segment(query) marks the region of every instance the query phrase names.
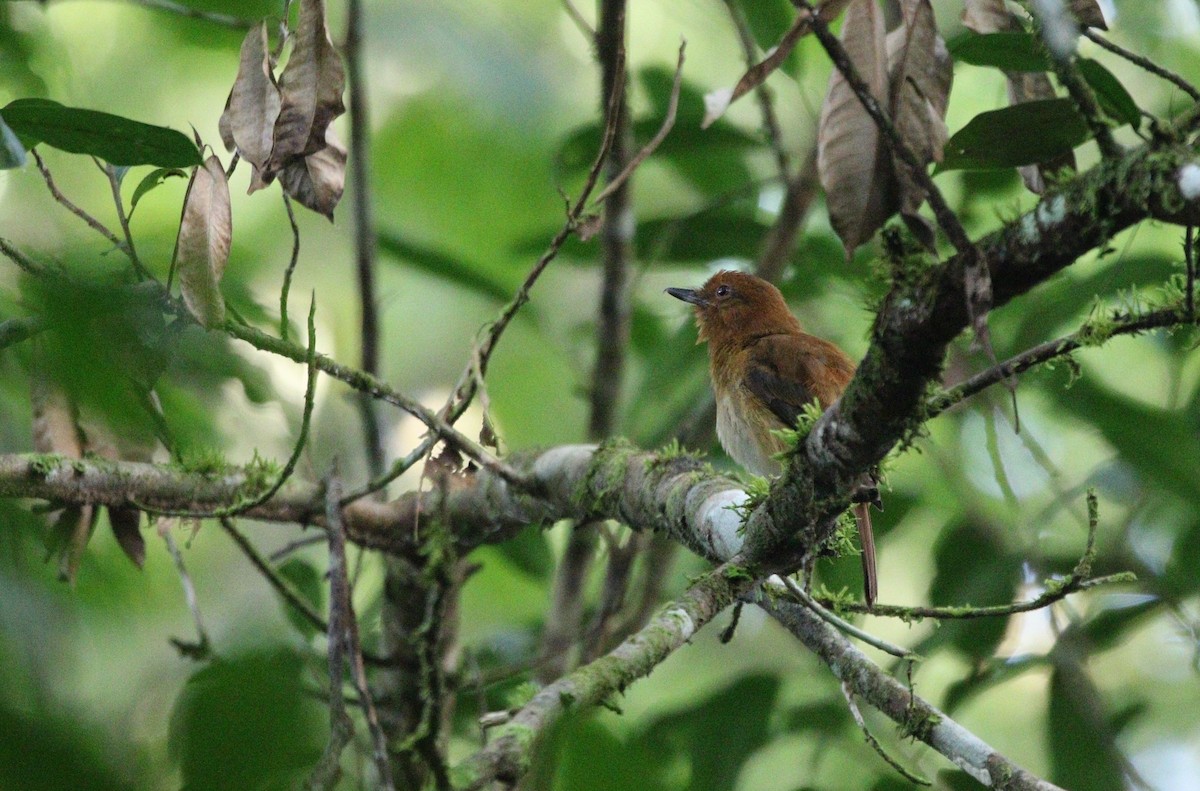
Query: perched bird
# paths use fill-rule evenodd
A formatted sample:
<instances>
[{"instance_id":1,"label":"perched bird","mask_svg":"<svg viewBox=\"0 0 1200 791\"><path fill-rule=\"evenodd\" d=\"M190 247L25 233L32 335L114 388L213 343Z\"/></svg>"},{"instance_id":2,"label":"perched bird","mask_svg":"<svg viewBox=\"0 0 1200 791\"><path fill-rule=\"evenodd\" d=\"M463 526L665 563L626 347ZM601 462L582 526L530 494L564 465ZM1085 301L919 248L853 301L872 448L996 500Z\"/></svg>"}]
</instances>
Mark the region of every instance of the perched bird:
<instances>
[{"instance_id":1,"label":"perched bird","mask_svg":"<svg viewBox=\"0 0 1200 791\"><path fill-rule=\"evenodd\" d=\"M717 435L726 452L749 471L766 477L781 474L782 466L774 456L784 450L784 441L771 432L794 427L806 404L816 399L824 410L838 398L855 372L853 361L835 345L803 331L797 319L791 314L779 289L764 279L738 271L722 271L712 276L700 289L668 288L667 293L694 306L698 327L698 343L709 343L710 370L717 406ZM854 510L860 536L866 602L873 605L877 592L874 541L868 505L879 504L876 482L868 476L855 496Z\"/></svg>"}]
</instances>

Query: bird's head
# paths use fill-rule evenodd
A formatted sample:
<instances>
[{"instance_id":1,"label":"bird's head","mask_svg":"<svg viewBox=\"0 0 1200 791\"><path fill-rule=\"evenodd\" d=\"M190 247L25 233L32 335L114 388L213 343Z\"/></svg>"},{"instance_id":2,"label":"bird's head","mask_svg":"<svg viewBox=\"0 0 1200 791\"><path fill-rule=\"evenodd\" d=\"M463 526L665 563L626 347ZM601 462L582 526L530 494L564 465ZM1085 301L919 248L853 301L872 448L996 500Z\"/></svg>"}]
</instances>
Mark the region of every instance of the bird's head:
<instances>
[{"instance_id":1,"label":"bird's head","mask_svg":"<svg viewBox=\"0 0 1200 791\"><path fill-rule=\"evenodd\" d=\"M779 289L768 281L747 273L725 270L713 275L700 289L668 288L667 293L694 306L699 331L698 342L708 341L716 346L737 342L742 339L768 334L800 331L799 323L791 313Z\"/></svg>"}]
</instances>

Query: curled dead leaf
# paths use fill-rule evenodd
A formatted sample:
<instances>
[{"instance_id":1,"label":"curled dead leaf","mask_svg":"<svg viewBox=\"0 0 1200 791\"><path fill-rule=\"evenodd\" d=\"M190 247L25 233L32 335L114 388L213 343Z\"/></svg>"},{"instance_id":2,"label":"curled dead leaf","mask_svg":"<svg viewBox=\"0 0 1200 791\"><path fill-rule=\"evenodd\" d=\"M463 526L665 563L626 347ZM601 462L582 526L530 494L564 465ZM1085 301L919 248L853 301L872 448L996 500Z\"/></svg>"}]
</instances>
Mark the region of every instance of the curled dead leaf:
<instances>
[{"instance_id":1,"label":"curled dead leaf","mask_svg":"<svg viewBox=\"0 0 1200 791\"><path fill-rule=\"evenodd\" d=\"M248 33L241 48L238 72L220 121L222 138L228 150L236 149L259 172L265 167L273 152L276 123L280 113L282 98L272 71L265 20L254 26Z\"/></svg>"},{"instance_id":2,"label":"curled dead leaf","mask_svg":"<svg viewBox=\"0 0 1200 791\"><path fill-rule=\"evenodd\" d=\"M174 257L184 301L192 315L204 326L213 327L223 323L225 314L224 301L219 287L227 262L231 244L232 224L229 189L225 173L217 156L208 156L203 165L195 168L186 195Z\"/></svg>"},{"instance_id":3,"label":"curled dead leaf","mask_svg":"<svg viewBox=\"0 0 1200 791\"><path fill-rule=\"evenodd\" d=\"M327 145L323 149L302 158L294 158L278 175L280 182L287 194L309 209L333 220L333 212L344 191L347 151L330 132Z\"/></svg>"},{"instance_id":4,"label":"curled dead leaf","mask_svg":"<svg viewBox=\"0 0 1200 791\"><path fill-rule=\"evenodd\" d=\"M892 170L879 130L842 74L836 68L831 74L827 93L822 108L818 134L818 173L826 195L831 224L843 243L847 257L874 233L895 210L896 200ZM874 0L852 0L846 11L840 38L848 56L881 106L886 106L887 89L885 33L882 13Z\"/></svg>"},{"instance_id":5,"label":"curled dead leaf","mask_svg":"<svg viewBox=\"0 0 1200 791\"><path fill-rule=\"evenodd\" d=\"M732 89L724 88L714 90L705 95L706 114L701 126L707 128L721 116L732 103L761 84L783 64L801 38L811 32L811 20L806 10L801 10L791 27L786 31L777 45L767 52L763 60L751 67ZM826 0L815 5L818 15L828 23L832 23L853 0Z\"/></svg>"},{"instance_id":6,"label":"curled dead leaf","mask_svg":"<svg viewBox=\"0 0 1200 791\"><path fill-rule=\"evenodd\" d=\"M326 147L326 132L331 122L345 111L342 97L345 81L343 66L328 34L324 0L301 0L298 21L294 36L294 47L279 80L282 101L273 132L274 147L263 178L268 181L299 157L317 154Z\"/></svg>"}]
</instances>

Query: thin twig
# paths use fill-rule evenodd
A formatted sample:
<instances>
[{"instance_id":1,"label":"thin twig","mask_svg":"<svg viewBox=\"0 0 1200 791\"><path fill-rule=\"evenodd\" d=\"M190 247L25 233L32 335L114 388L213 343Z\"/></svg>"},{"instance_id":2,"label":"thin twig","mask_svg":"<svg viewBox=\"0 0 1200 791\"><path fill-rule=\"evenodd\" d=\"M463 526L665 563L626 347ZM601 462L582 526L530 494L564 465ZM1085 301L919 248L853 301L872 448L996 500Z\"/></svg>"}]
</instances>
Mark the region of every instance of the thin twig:
<instances>
[{"instance_id":1,"label":"thin twig","mask_svg":"<svg viewBox=\"0 0 1200 791\"><path fill-rule=\"evenodd\" d=\"M568 15L587 39L590 42L595 40L595 31L590 24L571 0L562 0L563 7Z\"/></svg>"},{"instance_id":2,"label":"thin twig","mask_svg":"<svg viewBox=\"0 0 1200 791\"><path fill-rule=\"evenodd\" d=\"M1008 616L1044 608L1066 598L1070 594L1102 585L1132 582L1137 577L1129 571L1098 577L1090 577L1096 550L1095 542L1098 525L1098 502L1094 491L1089 490L1086 498L1088 513L1088 532L1084 551L1069 575L1062 580L1047 580L1043 582L1044 592L1033 600L1011 604L979 607L909 607L875 604L868 610L865 604L816 597L815 600L825 606L848 612L864 612L883 617L896 617L906 620L916 620L927 618L938 620L968 619Z\"/></svg>"},{"instance_id":3,"label":"thin twig","mask_svg":"<svg viewBox=\"0 0 1200 791\"><path fill-rule=\"evenodd\" d=\"M329 674L329 687L330 735L324 751L308 780L308 789L334 789L341 774L340 759L342 752L353 736L353 722L347 712L343 690L345 671L345 653L348 646L347 636L351 614L347 579L345 574L344 533L341 524L341 511L338 502L338 487L336 474L330 474L326 480L326 518L329 523L328 535L329 553L330 606L327 637L327 650ZM390 786L390 766L385 764L380 780L386 778Z\"/></svg>"},{"instance_id":4,"label":"thin twig","mask_svg":"<svg viewBox=\"0 0 1200 791\"><path fill-rule=\"evenodd\" d=\"M331 474L326 481L326 519L329 543L330 610L329 627L331 693L337 688L336 697L340 697L342 676L340 662L335 673L333 643L343 643L349 654L351 676L371 735L374 761L378 775L375 787L387 790L394 789L386 737L380 724L366 677L358 630L347 573L345 551L345 535L341 507L342 492L340 480L336 474Z\"/></svg>"},{"instance_id":5,"label":"thin twig","mask_svg":"<svg viewBox=\"0 0 1200 791\"><path fill-rule=\"evenodd\" d=\"M290 555L299 550L320 543L325 543L327 539L322 535L314 534L296 539L279 548L270 554L269 559L270 563L278 563Z\"/></svg>"},{"instance_id":6,"label":"thin twig","mask_svg":"<svg viewBox=\"0 0 1200 791\"><path fill-rule=\"evenodd\" d=\"M125 238L125 251L139 278L140 279L154 279L151 274L142 263L136 251L128 217L125 211L120 189L121 185L114 166L108 163L101 164L99 160L93 159L106 175L110 185L116 213Z\"/></svg>"},{"instance_id":7,"label":"thin twig","mask_svg":"<svg viewBox=\"0 0 1200 791\"><path fill-rule=\"evenodd\" d=\"M372 207L370 177L370 130L363 57L364 12L362 0L348 0L345 43L346 75L349 92L350 158L355 254L360 310L360 363L362 370L373 376L379 376L380 328L376 283L376 260L377 238ZM377 477L383 472L385 460L379 420L374 401L368 394L360 393L359 402L368 468L372 477Z\"/></svg>"},{"instance_id":8,"label":"thin twig","mask_svg":"<svg viewBox=\"0 0 1200 791\"><path fill-rule=\"evenodd\" d=\"M614 192L620 188L633 173L639 165L655 151L671 131L676 119L681 86L682 70L685 58L686 40L683 40L679 48L677 65L667 109L661 126L648 143L632 157L617 176L610 180L603 190L592 200L593 205L601 204Z\"/></svg>"},{"instance_id":9,"label":"thin twig","mask_svg":"<svg viewBox=\"0 0 1200 791\"><path fill-rule=\"evenodd\" d=\"M530 482L496 460L481 447L453 428L453 424L466 410L477 392L478 382L486 373L490 357L505 330L516 314L530 300L530 291L546 268L557 256L562 247L578 226L616 135L616 121L612 111L621 94L617 89L609 99L609 110L601 145L578 197L568 210L566 222L529 272L513 298L485 331L483 339L477 344L451 396L436 416L416 402L406 399L401 403L390 398L399 394L386 394L379 382L372 389L376 396L409 412L478 463L493 470L515 485L527 488ZM355 498L378 491L397 478L423 457L436 442L436 437L431 437L416 449L394 463L388 471L351 496ZM354 383L323 367L326 372L355 387ZM345 370L331 361L330 366Z\"/></svg>"},{"instance_id":10,"label":"thin twig","mask_svg":"<svg viewBox=\"0 0 1200 791\"><path fill-rule=\"evenodd\" d=\"M172 13L181 16L200 20L225 27L240 30L248 30L256 23L258 19L250 19L221 13L202 10L171 0L126 0L132 4Z\"/></svg>"},{"instance_id":11,"label":"thin twig","mask_svg":"<svg viewBox=\"0 0 1200 791\"><path fill-rule=\"evenodd\" d=\"M262 574L281 597L318 631L328 632L328 623L293 585L274 568L270 560L261 555L250 541L236 526L230 517L220 517L219 522L254 567ZM313 536L317 540L323 542L327 540L324 536Z\"/></svg>"},{"instance_id":12,"label":"thin twig","mask_svg":"<svg viewBox=\"0 0 1200 791\"><path fill-rule=\"evenodd\" d=\"M1185 263L1186 267L1185 296L1185 310L1187 318L1192 322L1196 322L1195 299L1196 270L1195 249L1195 226L1187 225L1185 235Z\"/></svg>"},{"instance_id":13,"label":"thin twig","mask_svg":"<svg viewBox=\"0 0 1200 791\"><path fill-rule=\"evenodd\" d=\"M291 201L287 193L281 189L281 194L289 222L293 239L291 255L284 276L280 297L280 336L284 341L288 341L290 332L287 309L289 294L293 275L297 265L300 249L300 232Z\"/></svg>"},{"instance_id":14,"label":"thin twig","mask_svg":"<svg viewBox=\"0 0 1200 791\"><path fill-rule=\"evenodd\" d=\"M783 142L782 128L775 112L772 95L764 80L754 87L768 141L774 154L779 175L786 182L789 178L789 157ZM725 0L725 4L738 36L747 68L753 68L757 60L756 43L742 7L736 0Z\"/></svg>"},{"instance_id":15,"label":"thin twig","mask_svg":"<svg viewBox=\"0 0 1200 791\"><path fill-rule=\"evenodd\" d=\"M1059 81L1066 89L1072 101L1083 117L1098 145L1102 155L1107 159L1119 158L1125 151L1115 140L1111 129L1104 119L1094 91L1083 78L1074 61L1074 51L1075 32L1072 33L1072 52L1068 53L1048 40L1051 29L1063 23L1075 28L1075 22L1067 18L1057 20L1046 17L1042 6L1035 2L1032 9L1038 22L1035 26L1044 43L1050 58L1051 65ZM1067 17L1068 12L1059 4L1063 17Z\"/></svg>"},{"instance_id":16,"label":"thin twig","mask_svg":"<svg viewBox=\"0 0 1200 791\"><path fill-rule=\"evenodd\" d=\"M802 587L789 577L776 575L789 593L800 603L809 608L829 624L849 635L884 652L901 659L920 659L915 653L870 634L839 617L824 607L811 597Z\"/></svg>"},{"instance_id":17,"label":"thin twig","mask_svg":"<svg viewBox=\"0 0 1200 791\"><path fill-rule=\"evenodd\" d=\"M1200 102L1200 92L1184 78L1144 57L1128 50L1114 43L1091 28L1084 28L1083 35L1101 47L1131 62L1150 73L1172 83L1181 89L1195 102Z\"/></svg>"},{"instance_id":18,"label":"thin twig","mask_svg":"<svg viewBox=\"0 0 1200 791\"><path fill-rule=\"evenodd\" d=\"M6 239L0 237L0 251L16 265L20 269L27 274L34 277L45 277L48 273L47 269L41 265L35 262L15 247Z\"/></svg>"},{"instance_id":19,"label":"thin twig","mask_svg":"<svg viewBox=\"0 0 1200 791\"><path fill-rule=\"evenodd\" d=\"M177 512L138 504L139 508L153 514L205 518L236 516L258 507L272 498L293 474L307 443L315 401L315 393L318 369L316 364L315 297L315 291L311 298L308 320L307 381L301 423L296 443L288 460L272 484L258 494L248 496L227 507L208 512Z\"/></svg>"},{"instance_id":20,"label":"thin twig","mask_svg":"<svg viewBox=\"0 0 1200 791\"><path fill-rule=\"evenodd\" d=\"M886 752L868 728L864 718L854 698L854 694L848 683L844 681L840 684L842 693L853 718L860 729L866 741L883 760L906 779L915 784L925 786L932 786L931 781L908 770Z\"/></svg>"},{"instance_id":21,"label":"thin twig","mask_svg":"<svg viewBox=\"0 0 1200 791\"><path fill-rule=\"evenodd\" d=\"M45 322L37 317L24 317L11 319L0 322L0 350L28 339L42 332L46 327Z\"/></svg>"},{"instance_id":22,"label":"thin twig","mask_svg":"<svg viewBox=\"0 0 1200 791\"><path fill-rule=\"evenodd\" d=\"M188 572L182 555L171 534L168 526L160 525L159 530L177 569L183 589L186 603L193 619L197 635L197 642L189 642L174 637L169 641L183 654L194 659L202 659L208 656L210 649L210 641L203 623L195 587Z\"/></svg>"},{"instance_id":23,"label":"thin twig","mask_svg":"<svg viewBox=\"0 0 1200 791\"><path fill-rule=\"evenodd\" d=\"M53 198L90 227L102 235L117 248L129 255L124 242L120 239L100 221L68 199L58 188L48 168L34 147L30 152L34 159L35 163Z\"/></svg>"},{"instance_id":24,"label":"thin twig","mask_svg":"<svg viewBox=\"0 0 1200 791\"><path fill-rule=\"evenodd\" d=\"M932 398L928 407L930 417L937 415L954 405L998 382L1026 371L1034 367L1068 355L1075 351L1088 345L1094 345L1097 339L1094 328L1086 324L1080 330L1058 339L1042 343L1008 359L1002 363L979 373L958 385ZM1196 322L1195 317L1182 316L1177 309L1164 309L1144 314L1123 317L1115 316L1108 318L1114 325L1103 330L1103 338L1121 335L1134 335L1148 330L1183 325Z\"/></svg>"}]
</instances>

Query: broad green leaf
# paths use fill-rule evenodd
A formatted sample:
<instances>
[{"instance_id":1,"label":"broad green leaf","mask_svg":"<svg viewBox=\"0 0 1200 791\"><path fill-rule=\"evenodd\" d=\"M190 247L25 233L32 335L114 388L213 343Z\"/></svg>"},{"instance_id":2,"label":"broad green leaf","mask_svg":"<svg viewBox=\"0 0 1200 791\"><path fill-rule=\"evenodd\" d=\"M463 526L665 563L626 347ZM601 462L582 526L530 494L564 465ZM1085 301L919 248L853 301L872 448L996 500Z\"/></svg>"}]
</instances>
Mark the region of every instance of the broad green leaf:
<instances>
[{"instance_id":1,"label":"broad green leaf","mask_svg":"<svg viewBox=\"0 0 1200 791\"><path fill-rule=\"evenodd\" d=\"M17 136L4 121L3 115L0 115L0 170L20 167L24 165L26 160L26 150Z\"/></svg>"},{"instance_id":2,"label":"broad green leaf","mask_svg":"<svg viewBox=\"0 0 1200 791\"><path fill-rule=\"evenodd\" d=\"M143 178L135 189L131 199L129 215L131 217L142 197L171 177L187 177L187 172L179 168L157 168Z\"/></svg>"},{"instance_id":3,"label":"broad green leaf","mask_svg":"<svg viewBox=\"0 0 1200 791\"><path fill-rule=\"evenodd\" d=\"M554 557L541 527L537 525L530 525L520 531L515 537L496 546L496 550L515 568L527 575L536 579L545 579L554 566Z\"/></svg>"},{"instance_id":4,"label":"broad green leaf","mask_svg":"<svg viewBox=\"0 0 1200 791\"><path fill-rule=\"evenodd\" d=\"M1002 31L998 32L963 36L952 44L950 51L955 60L978 66L999 68L1005 71L1025 72L1049 71L1050 64L1046 54L1033 34L1021 31Z\"/></svg>"},{"instance_id":5,"label":"broad green leaf","mask_svg":"<svg viewBox=\"0 0 1200 791\"><path fill-rule=\"evenodd\" d=\"M176 784L193 791L293 788L299 785L321 753L329 713L322 704L305 692L303 659L287 650L260 650L254 653L224 658L203 666L191 676L176 700L170 724L169 739L172 757L179 765L181 776Z\"/></svg>"},{"instance_id":6,"label":"broad green leaf","mask_svg":"<svg viewBox=\"0 0 1200 791\"><path fill-rule=\"evenodd\" d=\"M1124 780L1124 760L1116 746L1103 709L1104 703L1096 686L1087 675L1083 664L1064 656L1057 660L1050 681L1048 716L1046 724L1047 749L1052 765L1051 781L1065 788L1093 791L1123 791L1126 787Z\"/></svg>"},{"instance_id":7,"label":"broad green leaf","mask_svg":"<svg viewBox=\"0 0 1200 791\"><path fill-rule=\"evenodd\" d=\"M962 169L994 169L1016 167L1047 161L1067 153L1088 139L1090 132L1086 123L1068 98L1025 102L1018 105L979 114L950 138L945 148L945 159L937 168L938 172Z\"/></svg>"},{"instance_id":8,"label":"broad green leaf","mask_svg":"<svg viewBox=\"0 0 1200 791\"><path fill-rule=\"evenodd\" d=\"M185 135L175 130L147 124L99 111L68 107L47 99L18 99L0 110L6 122L28 148L40 142L68 152L93 155L114 165L156 165L162 167L186 167L201 164L200 154L195 144Z\"/></svg>"},{"instance_id":9,"label":"broad green leaf","mask_svg":"<svg viewBox=\"0 0 1200 791\"><path fill-rule=\"evenodd\" d=\"M1005 604L1012 601L1021 578L1022 558L1009 552L993 527L970 521L963 521L941 532L935 550L936 573L930 588L930 601L937 605L986 605ZM917 650L923 654L933 646L949 643L969 658L980 660L991 656L1003 636L1007 623L1003 618L944 621L940 628Z\"/></svg>"},{"instance_id":10,"label":"broad green leaf","mask_svg":"<svg viewBox=\"0 0 1200 791\"><path fill-rule=\"evenodd\" d=\"M1131 124L1136 130L1142 119L1142 115L1137 103L1117 78L1106 68L1098 62L1092 59L1080 58L1078 62L1079 71L1095 93L1101 108L1106 114L1120 122Z\"/></svg>"},{"instance_id":11,"label":"broad green leaf","mask_svg":"<svg viewBox=\"0 0 1200 791\"><path fill-rule=\"evenodd\" d=\"M303 599L318 612L322 612L324 599L324 587L321 573L310 563L300 558L291 558L279 566L277 570L281 577L290 582ZM288 620L296 630L307 637L313 637L318 631L315 625L292 605L281 597L281 604Z\"/></svg>"},{"instance_id":12,"label":"broad green leaf","mask_svg":"<svg viewBox=\"0 0 1200 791\"><path fill-rule=\"evenodd\" d=\"M465 261L432 248L415 243L395 232L382 231L377 236L380 251L406 265L464 287L469 290L500 302L507 302L513 295L513 289L493 279L489 274L485 274L478 265Z\"/></svg>"},{"instance_id":13,"label":"broad green leaf","mask_svg":"<svg viewBox=\"0 0 1200 791\"><path fill-rule=\"evenodd\" d=\"M1118 394L1097 384L1088 376L1075 382L1060 401L1061 407L1090 421L1140 477L1173 493L1184 503L1193 503L1200 499L1200 468L1195 461L1200 458L1200 439L1196 417L1147 405Z\"/></svg>"}]
</instances>

